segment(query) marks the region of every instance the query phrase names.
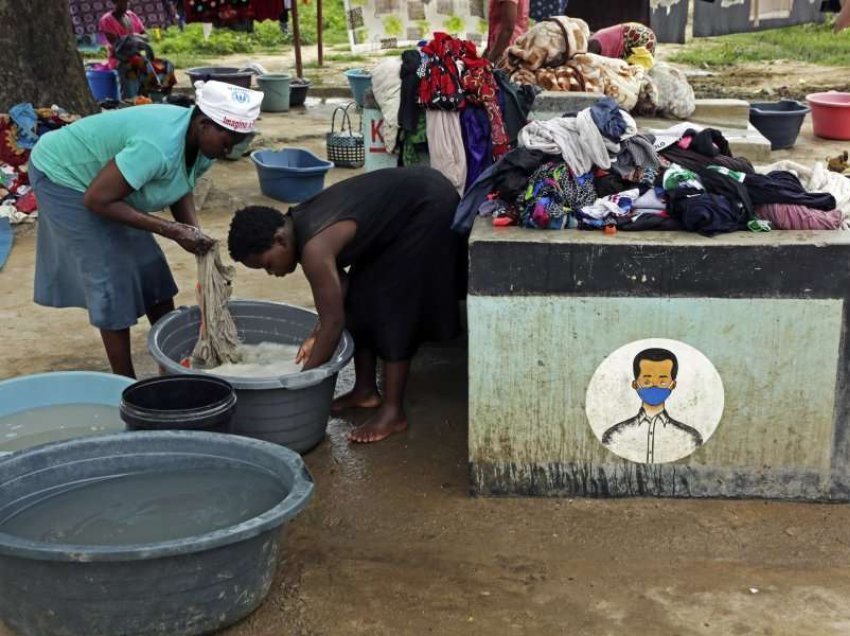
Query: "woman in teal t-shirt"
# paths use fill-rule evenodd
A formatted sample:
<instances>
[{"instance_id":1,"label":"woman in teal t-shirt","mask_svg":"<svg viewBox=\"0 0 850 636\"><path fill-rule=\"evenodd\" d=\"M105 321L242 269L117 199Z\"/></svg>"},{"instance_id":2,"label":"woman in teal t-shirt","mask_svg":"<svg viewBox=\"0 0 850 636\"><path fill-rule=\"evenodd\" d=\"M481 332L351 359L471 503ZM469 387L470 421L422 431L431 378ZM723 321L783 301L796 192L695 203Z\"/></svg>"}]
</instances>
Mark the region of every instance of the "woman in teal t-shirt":
<instances>
[{"instance_id":1,"label":"woman in teal t-shirt","mask_svg":"<svg viewBox=\"0 0 850 636\"><path fill-rule=\"evenodd\" d=\"M152 234L172 239L189 252L200 254L208 250L214 242L200 231L192 194L197 179L210 168L212 160L225 157L254 127L263 93L213 81L198 85L194 110L170 105L146 105L97 114L43 136L33 150L29 166L30 181L39 204L39 220L34 301L45 306L87 308L91 324L99 329L113 373L135 377L131 354L129 329L144 314L152 324L173 309L177 288L167 263ZM149 214L170 207L174 222Z\"/></svg>"}]
</instances>

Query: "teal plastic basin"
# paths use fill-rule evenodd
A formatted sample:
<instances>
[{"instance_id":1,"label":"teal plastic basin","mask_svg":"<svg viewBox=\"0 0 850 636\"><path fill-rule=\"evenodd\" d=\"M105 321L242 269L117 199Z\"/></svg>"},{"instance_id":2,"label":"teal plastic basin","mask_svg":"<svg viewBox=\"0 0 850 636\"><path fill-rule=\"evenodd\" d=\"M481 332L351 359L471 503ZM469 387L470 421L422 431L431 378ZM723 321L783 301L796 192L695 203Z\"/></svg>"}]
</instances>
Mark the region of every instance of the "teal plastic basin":
<instances>
[{"instance_id":1,"label":"teal plastic basin","mask_svg":"<svg viewBox=\"0 0 850 636\"><path fill-rule=\"evenodd\" d=\"M73 371L69 372L53 372L19 377L0 382L0 417L6 416L36 408L53 406L79 404L93 404L119 407L123 390L134 383L132 379L116 375L96 372ZM27 431L6 430L0 422L0 456L4 453L3 443L26 437ZM102 432L125 430L119 419L114 427ZM61 439L57 432L56 440Z\"/></svg>"}]
</instances>

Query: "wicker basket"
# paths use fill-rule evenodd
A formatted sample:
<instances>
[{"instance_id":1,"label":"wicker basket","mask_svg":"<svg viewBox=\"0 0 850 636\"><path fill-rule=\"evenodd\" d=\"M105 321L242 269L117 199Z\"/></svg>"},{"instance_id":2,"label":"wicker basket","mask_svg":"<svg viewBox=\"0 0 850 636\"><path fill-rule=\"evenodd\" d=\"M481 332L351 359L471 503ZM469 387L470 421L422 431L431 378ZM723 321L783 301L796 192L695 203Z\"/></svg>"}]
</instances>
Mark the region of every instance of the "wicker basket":
<instances>
[{"instance_id":1,"label":"wicker basket","mask_svg":"<svg viewBox=\"0 0 850 636\"><path fill-rule=\"evenodd\" d=\"M364 141L362 133L354 133L352 127L348 109L355 104L352 102L344 107L340 106L335 109L332 116L332 131L326 135L327 151L327 158L338 167L358 168L363 166L365 162L365 152ZM336 119L337 113L341 113L341 120L340 131L336 132Z\"/></svg>"}]
</instances>

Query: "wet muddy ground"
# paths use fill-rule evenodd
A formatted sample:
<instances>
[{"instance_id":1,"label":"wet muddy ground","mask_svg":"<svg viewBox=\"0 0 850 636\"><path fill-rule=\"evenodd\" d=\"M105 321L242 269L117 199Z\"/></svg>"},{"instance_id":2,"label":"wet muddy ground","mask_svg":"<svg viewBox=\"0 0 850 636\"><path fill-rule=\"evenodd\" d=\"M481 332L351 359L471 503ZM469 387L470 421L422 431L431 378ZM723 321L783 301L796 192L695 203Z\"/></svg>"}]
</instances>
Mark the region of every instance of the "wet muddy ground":
<instances>
[{"instance_id":1,"label":"wet muddy ground","mask_svg":"<svg viewBox=\"0 0 850 636\"><path fill-rule=\"evenodd\" d=\"M469 497L466 442L466 350L461 342L425 349L415 364L409 394L410 431L373 446L350 446L344 435L364 414L331 421L327 440L305 458L317 482L316 498L288 529L279 571L267 602L246 621L221 633L226 636L348 636L553 634L742 635L850 634L850 506L752 501L652 500L483 499ZM107 370L99 339L82 311L39 308L31 303L36 230L20 229L9 261L0 274L0 378L59 369ZM223 239L233 207L255 202L272 203L259 195L253 166L245 159L214 167L201 219L208 232ZM261 126L268 144L297 143L322 154L330 107L319 105L311 109L265 118ZM311 294L300 272L282 281L240 267L235 285L236 297L272 299L311 307ZM162 243L182 290L177 302L193 304L194 258L166 242ZM793 156L805 162L831 154L839 146L815 145L807 129L795 153L774 153L778 159ZM139 374L152 375L156 369L145 348L146 325L132 331ZM349 177L354 171L333 170L331 181ZM350 371L341 377L341 387L351 384Z\"/></svg>"}]
</instances>

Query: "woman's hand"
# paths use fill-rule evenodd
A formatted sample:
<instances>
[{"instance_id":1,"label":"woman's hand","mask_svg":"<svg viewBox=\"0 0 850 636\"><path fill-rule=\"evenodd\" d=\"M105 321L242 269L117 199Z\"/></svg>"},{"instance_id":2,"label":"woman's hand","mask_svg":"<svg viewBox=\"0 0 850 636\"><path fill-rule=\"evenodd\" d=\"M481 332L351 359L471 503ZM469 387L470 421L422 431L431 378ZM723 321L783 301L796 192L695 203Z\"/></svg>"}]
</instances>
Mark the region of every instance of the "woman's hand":
<instances>
[{"instance_id":1,"label":"woman's hand","mask_svg":"<svg viewBox=\"0 0 850 636\"><path fill-rule=\"evenodd\" d=\"M309 359L311 355L316 342L316 335L314 331L302 344L298 352L295 360L297 364L303 364Z\"/></svg>"},{"instance_id":2,"label":"woman's hand","mask_svg":"<svg viewBox=\"0 0 850 636\"><path fill-rule=\"evenodd\" d=\"M191 225L175 222L170 225L168 237L178 243L182 248L191 253L198 255L203 255L211 249L215 242L212 238L203 233L200 229Z\"/></svg>"}]
</instances>

